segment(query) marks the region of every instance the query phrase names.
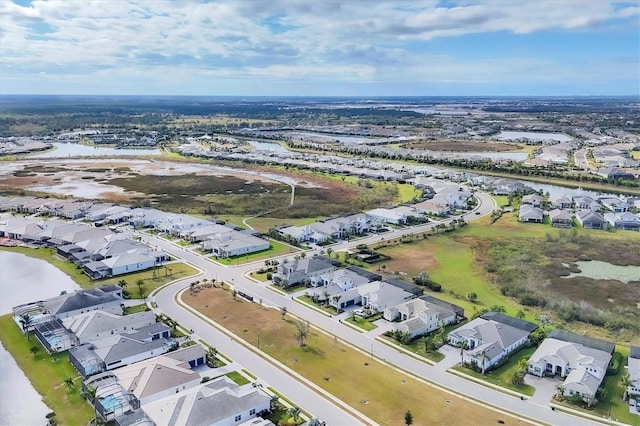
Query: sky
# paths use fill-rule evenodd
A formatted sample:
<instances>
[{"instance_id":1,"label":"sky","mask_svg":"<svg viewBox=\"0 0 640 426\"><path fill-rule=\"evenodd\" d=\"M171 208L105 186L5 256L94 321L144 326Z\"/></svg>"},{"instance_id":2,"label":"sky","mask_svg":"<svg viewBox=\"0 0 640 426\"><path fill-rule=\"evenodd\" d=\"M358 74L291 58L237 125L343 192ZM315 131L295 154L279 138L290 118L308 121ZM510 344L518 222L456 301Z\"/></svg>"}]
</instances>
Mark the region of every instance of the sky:
<instances>
[{"instance_id":1,"label":"sky","mask_svg":"<svg viewBox=\"0 0 640 426\"><path fill-rule=\"evenodd\" d=\"M270 0L174 1L152 0L132 1L110 0L0 0L0 94L202 95L241 96L500 96L640 95L640 1L576 0L422 0L400 1L366 0Z\"/></svg>"}]
</instances>

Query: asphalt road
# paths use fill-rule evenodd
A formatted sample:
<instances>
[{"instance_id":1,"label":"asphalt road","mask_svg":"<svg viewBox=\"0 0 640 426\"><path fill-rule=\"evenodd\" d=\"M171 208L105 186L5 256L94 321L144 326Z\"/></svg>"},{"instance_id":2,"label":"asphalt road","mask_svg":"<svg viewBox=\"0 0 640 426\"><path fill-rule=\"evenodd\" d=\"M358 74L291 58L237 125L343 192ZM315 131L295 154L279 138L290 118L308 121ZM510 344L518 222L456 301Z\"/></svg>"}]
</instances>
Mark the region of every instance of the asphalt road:
<instances>
[{"instance_id":1,"label":"asphalt road","mask_svg":"<svg viewBox=\"0 0 640 426\"><path fill-rule=\"evenodd\" d=\"M304 319L384 361L399 367L433 383L481 402L542 423L557 425L595 425L599 423L552 410L545 406L517 398L447 373L403 354L367 336L339 323L336 319L321 314L269 289L246 278L244 274L263 265L263 261L235 267L222 266L160 238L145 234L142 238L151 245L155 245L170 254L203 269L205 278L213 278L231 283L239 290L262 300L263 304L278 307L286 306L289 312ZM176 303L174 296L178 291L188 286L194 278L189 278L165 287L154 296L159 309L172 317L187 328L193 329L197 334L242 365L246 367L301 407L332 425L349 425L362 423L340 408L262 358L231 339ZM496 207L493 199L485 193L476 193L480 201L477 211L464 215L465 221L469 222L490 213ZM395 230L385 234L384 239L396 238L404 235L424 232L434 227L436 222L423 225ZM330 246L336 251L364 244L380 241L380 235ZM496 412L496 421L502 416Z\"/></svg>"}]
</instances>

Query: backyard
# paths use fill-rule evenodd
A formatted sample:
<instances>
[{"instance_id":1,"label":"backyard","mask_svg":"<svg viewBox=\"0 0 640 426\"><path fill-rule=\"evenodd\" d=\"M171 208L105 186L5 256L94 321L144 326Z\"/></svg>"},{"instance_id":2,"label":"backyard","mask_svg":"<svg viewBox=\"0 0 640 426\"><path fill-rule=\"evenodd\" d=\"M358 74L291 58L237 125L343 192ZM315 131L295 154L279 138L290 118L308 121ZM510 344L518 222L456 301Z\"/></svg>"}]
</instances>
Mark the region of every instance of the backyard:
<instances>
[{"instance_id":1,"label":"backyard","mask_svg":"<svg viewBox=\"0 0 640 426\"><path fill-rule=\"evenodd\" d=\"M509 424L517 424L516 420L443 392L391 368L383 367L367 355L352 349L344 343L311 328L305 347L300 347L295 336L296 320L290 316L284 316L277 310L264 308L256 304L238 299L234 301L230 292L220 289L207 289L193 295L183 294L184 301L255 346L304 376L316 384L381 424L398 424L402 421L404 412L409 408L413 414L415 424L464 424L470 418L481 419L478 424L495 424L498 418L504 419Z\"/></svg>"}]
</instances>

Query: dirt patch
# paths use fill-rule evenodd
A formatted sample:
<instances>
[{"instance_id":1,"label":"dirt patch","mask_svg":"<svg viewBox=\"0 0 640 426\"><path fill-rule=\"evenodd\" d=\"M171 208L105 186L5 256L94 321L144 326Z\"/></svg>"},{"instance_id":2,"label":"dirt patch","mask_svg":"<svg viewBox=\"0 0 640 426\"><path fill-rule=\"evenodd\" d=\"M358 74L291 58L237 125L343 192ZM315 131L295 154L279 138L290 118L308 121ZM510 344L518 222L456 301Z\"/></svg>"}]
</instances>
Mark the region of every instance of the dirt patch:
<instances>
[{"instance_id":1,"label":"dirt patch","mask_svg":"<svg viewBox=\"0 0 640 426\"><path fill-rule=\"evenodd\" d=\"M439 268L439 264L434 256L434 252L427 249L424 244L420 245L419 251L416 243L398 244L393 247L387 247L376 250L380 253L390 256L390 260L384 262L386 268L385 270L386 274L393 275L397 272L404 278L410 281L411 277L418 275L421 271L433 271ZM380 268L382 264L378 264L376 268Z\"/></svg>"}]
</instances>

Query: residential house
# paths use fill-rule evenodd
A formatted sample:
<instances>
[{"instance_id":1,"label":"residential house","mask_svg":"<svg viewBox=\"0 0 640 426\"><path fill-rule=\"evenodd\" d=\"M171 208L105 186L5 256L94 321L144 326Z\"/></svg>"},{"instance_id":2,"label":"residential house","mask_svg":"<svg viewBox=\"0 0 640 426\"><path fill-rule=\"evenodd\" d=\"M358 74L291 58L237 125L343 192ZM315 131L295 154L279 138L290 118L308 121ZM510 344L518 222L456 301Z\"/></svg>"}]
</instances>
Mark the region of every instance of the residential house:
<instances>
[{"instance_id":1,"label":"residential house","mask_svg":"<svg viewBox=\"0 0 640 426\"><path fill-rule=\"evenodd\" d=\"M565 210L558 209L554 209L548 213L550 221L553 227L566 228L571 228L573 223L573 218L572 214Z\"/></svg>"},{"instance_id":2,"label":"residential house","mask_svg":"<svg viewBox=\"0 0 640 426\"><path fill-rule=\"evenodd\" d=\"M582 396L585 401L590 401L596 397L596 393L606 374L615 346L615 344L559 330L554 330L540 345L529 360L528 373L542 377L544 374L559 375L564 379L562 386L564 396L570 396L577 394Z\"/></svg>"},{"instance_id":3,"label":"residential house","mask_svg":"<svg viewBox=\"0 0 640 426\"><path fill-rule=\"evenodd\" d=\"M378 208L365 212L366 216L373 221L384 223L388 223L397 225L401 225L406 224L407 218L405 214L399 212L384 208Z\"/></svg>"},{"instance_id":4,"label":"residential house","mask_svg":"<svg viewBox=\"0 0 640 426\"><path fill-rule=\"evenodd\" d=\"M450 214L451 210L448 205L437 201L431 200L426 200L428 201L423 201L411 206L419 212L425 214L429 214L441 217Z\"/></svg>"},{"instance_id":5,"label":"residential house","mask_svg":"<svg viewBox=\"0 0 640 426\"><path fill-rule=\"evenodd\" d=\"M409 337L412 339L418 336L426 334L438 329L442 325L449 325L458 322L462 317L463 308L455 307L455 310L446 303L434 303L431 296L423 297L410 300L385 309L382 317L389 321L400 321L395 325L395 329L408 333Z\"/></svg>"},{"instance_id":6,"label":"residential house","mask_svg":"<svg viewBox=\"0 0 640 426\"><path fill-rule=\"evenodd\" d=\"M631 346L630 353L628 359L627 372L629 376L629 384L627 387L627 394L631 397L635 399L640 398L640 347L636 346Z\"/></svg>"},{"instance_id":7,"label":"residential house","mask_svg":"<svg viewBox=\"0 0 640 426\"><path fill-rule=\"evenodd\" d=\"M119 334L142 328L156 323L155 314L151 311L141 312L124 316L98 310L63 319L62 323L64 327L76 336L78 344L88 343L93 340L109 337L115 334Z\"/></svg>"},{"instance_id":8,"label":"residential house","mask_svg":"<svg viewBox=\"0 0 640 426\"><path fill-rule=\"evenodd\" d=\"M630 208L629 204L627 202L615 197L603 197L598 200L604 207L614 213L621 213L628 212Z\"/></svg>"},{"instance_id":9,"label":"residential house","mask_svg":"<svg viewBox=\"0 0 640 426\"><path fill-rule=\"evenodd\" d=\"M142 405L148 404L171 395L193 388L200 384L201 378L200 374L193 369L206 365L206 352L200 344L187 347L133 364L113 370L113 374L117 377L120 384L134 395Z\"/></svg>"},{"instance_id":10,"label":"residential house","mask_svg":"<svg viewBox=\"0 0 640 426\"><path fill-rule=\"evenodd\" d=\"M210 237L201 244L201 248L206 251L210 251L215 255L222 258L227 258L245 255L269 249L271 245L268 241L253 235L253 231L239 231L234 230L223 234L219 234L214 237Z\"/></svg>"},{"instance_id":11,"label":"residential house","mask_svg":"<svg viewBox=\"0 0 640 426\"><path fill-rule=\"evenodd\" d=\"M601 214L590 210L581 210L575 213L575 217L578 223L585 228L592 229L607 229L607 223L604 218Z\"/></svg>"},{"instance_id":12,"label":"residential house","mask_svg":"<svg viewBox=\"0 0 640 426\"><path fill-rule=\"evenodd\" d=\"M632 213L628 212L623 213L605 213L604 218L608 224L616 229L627 230L640 231L640 217Z\"/></svg>"},{"instance_id":13,"label":"residential house","mask_svg":"<svg viewBox=\"0 0 640 426\"><path fill-rule=\"evenodd\" d=\"M357 292L360 298L359 303L364 307L374 312L382 312L389 307L394 306L407 300L415 298L415 294L395 285L381 281L376 281L364 284L357 287Z\"/></svg>"},{"instance_id":14,"label":"residential house","mask_svg":"<svg viewBox=\"0 0 640 426\"><path fill-rule=\"evenodd\" d=\"M310 240L310 238L315 232L310 226L306 225L307 226L289 226L278 228L276 229L281 236L290 238L299 243L305 242ZM326 235L322 237L326 239Z\"/></svg>"},{"instance_id":15,"label":"residential house","mask_svg":"<svg viewBox=\"0 0 640 426\"><path fill-rule=\"evenodd\" d=\"M573 201L569 198L564 196L552 195L549 198L549 200L551 208L556 209L570 209L573 205Z\"/></svg>"},{"instance_id":16,"label":"residential house","mask_svg":"<svg viewBox=\"0 0 640 426\"><path fill-rule=\"evenodd\" d=\"M527 205L531 206L535 208L542 208L543 202L544 201L543 197L538 194L533 194L523 195L521 203L523 205Z\"/></svg>"},{"instance_id":17,"label":"residential house","mask_svg":"<svg viewBox=\"0 0 640 426\"><path fill-rule=\"evenodd\" d=\"M525 344L530 333L537 328L536 324L531 323L496 312L489 312L477 318L449 333L447 337L448 343L455 346L466 345L467 349L463 354L462 360L463 364L476 365L484 370L489 369Z\"/></svg>"},{"instance_id":18,"label":"residential house","mask_svg":"<svg viewBox=\"0 0 640 426\"><path fill-rule=\"evenodd\" d=\"M209 238L218 236L219 235L223 235L232 231L232 228L224 225L216 224L211 224L190 230L189 230L182 233L181 237L193 243L204 241Z\"/></svg>"},{"instance_id":19,"label":"residential house","mask_svg":"<svg viewBox=\"0 0 640 426\"><path fill-rule=\"evenodd\" d=\"M138 362L156 356L164 354L176 346L170 335L170 328L162 323L156 323L129 332L104 338L73 348L69 350L69 360L83 376L110 370Z\"/></svg>"},{"instance_id":20,"label":"residential house","mask_svg":"<svg viewBox=\"0 0 640 426\"><path fill-rule=\"evenodd\" d=\"M144 405L145 412L158 424L222 426L234 426L248 423L251 419L255 419L259 414L268 411L270 407L271 399L261 388L255 387L250 384L239 386L225 375L209 382L154 402Z\"/></svg>"},{"instance_id":21,"label":"residential house","mask_svg":"<svg viewBox=\"0 0 640 426\"><path fill-rule=\"evenodd\" d=\"M603 206L591 197L587 196L574 196L573 199L574 205L577 210L583 210L600 211Z\"/></svg>"},{"instance_id":22,"label":"residential house","mask_svg":"<svg viewBox=\"0 0 640 426\"><path fill-rule=\"evenodd\" d=\"M538 208L539 207L534 207L528 204L522 204L520 207L518 219L520 222L533 223L542 223L544 217L542 209Z\"/></svg>"},{"instance_id":23,"label":"residential house","mask_svg":"<svg viewBox=\"0 0 640 426\"><path fill-rule=\"evenodd\" d=\"M331 272L336 270L336 265L334 261L322 256L312 256L288 262L283 262L279 264L276 271L273 275L273 282L277 284L281 284L286 287L308 280L326 273Z\"/></svg>"},{"instance_id":24,"label":"residential house","mask_svg":"<svg viewBox=\"0 0 640 426\"><path fill-rule=\"evenodd\" d=\"M136 397L129 391L125 389L119 384L116 376L110 372L105 372L93 376L85 380L82 385L83 391L94 387L96 391L96 396L94 405L97 412L104 422L113 421L117 417L122 416L129 412L139 409L140 404Z\"/></svg>"}]
</instances>

